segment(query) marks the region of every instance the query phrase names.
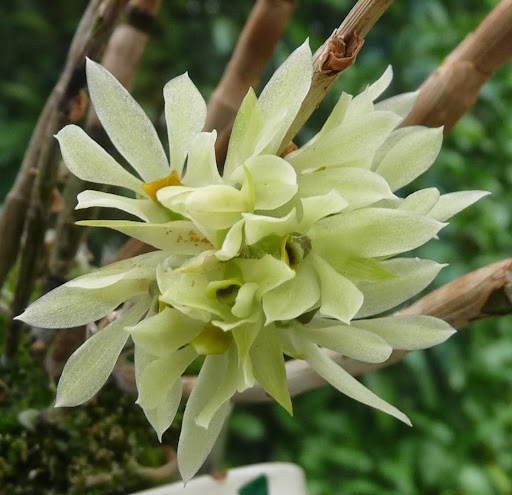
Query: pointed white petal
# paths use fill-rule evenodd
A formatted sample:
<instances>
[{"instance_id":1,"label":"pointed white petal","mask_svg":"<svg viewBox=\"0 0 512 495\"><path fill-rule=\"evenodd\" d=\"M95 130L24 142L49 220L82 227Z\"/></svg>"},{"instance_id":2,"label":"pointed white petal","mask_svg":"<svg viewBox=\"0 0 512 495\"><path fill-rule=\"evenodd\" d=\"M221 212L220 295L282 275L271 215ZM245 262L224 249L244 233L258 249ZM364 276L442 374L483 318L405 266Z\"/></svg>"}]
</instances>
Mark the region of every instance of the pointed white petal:
<instances>
[{"instance_id":1,"label":"pointed white petal","mask_svg":"<svg viewBox=\"0 0 512 495\"><path fill-rule=\"evenodd\" d=\"M456 332L449 324L442 320L431 316L421 315L397 315L395 316L356 321L354 324L357 328L367 330L385 339L394 349L403 350L415 350L428 348L443 342Z\"/></svg>"},{"instance_id":2,"label":"pointed white petal","mask_svg":"<svg viewBox=\"0 0 512 495\"><path fill-rule=\"evenodd\" d=\"M363 362L376 363L381 363L388 359L393 349L391 345L382 337L370 331L367 331L357 326L358 322L354 322L350 325L337 324L332 320L315 318L309 325L302 325L298 323L294 323L295 330L309 340L321 346L335 351L343 355Z\"/></svg>"},{"instance_id":3,"label":"pointed white petal","mask_svg":"<svg viewBox=\"0 0 512 495\"><path fill-rule=\"evenodd\" d=\"M224 178L229 179L231 175L238 167L244 163L246 159L253 155L258 138L263 128L264 122L263 114L257 103L257 98L252 87L244 98L239 109L234 122L232 132L230 137L227 155L224 168Z\"/></svg>"},{"instance_id":4,"label":"pointed white petal","mask_svg":"<svg viewBox=\"0 0 512 495\"><path fill-rule=\"evenodd\" d=\"M126 330L130 333L135 345L140 347L150 354L160 357L165 357L187 344L205 327L203 322L191 319L176 309L166 307L163 311L145 320L134 327L127 327Z\"/></svg>"},{"instance_id":5,"label":"pointed white petal","mask_svg":"<svg viewBox=\"0 0 512 495\"><path fill-rule=\"evenodd\" d=\"M309 343L303 347L306 354L306 359L313 369L321 376L342 393L358 401L382 411L395 417L406 424L410 426L411 422L407 416L393 406L380 398L364 386L330 359L314 344Z\"/></svg>"},{"instance_id":6,"label":"pointed white petal","mask_svg":"<svg viewBox=\"0 0 512 495\"><path fill-rule=\"evenodd\" d=\"M360 308L363 302L363 295L359 289L349 280L341 275L327 262L319 256L310 253L314 267L319 278L321 294L321 301L320 312L326 316L331 316L347 323L353 318Z\"/></svg>"},{"instance_id":7,"label":"pointed white petal","mask_svg":"<svg viewBox=\"0 0 512 495\"><path fill-rule=\"evenodd\" d=\"M299 222L297 221L296 210L294 207L286 216L279 218L261 215L257 215L249 213L243 213L243 217L245 220L245 237L247 245L251 245L254 244L264 237L271 234L281 236L298 230L299 226Z\"/></svg>"},{"instance_id":8,"label":"pointed white petal","mask_svg":"<svg viewBox=\"0 0 512 495\"><path fill-rule=\"evenodd\" d=\"M307 147L303 147L291 154L286 156L286 160L290 162L297 171L315 170L324 167L352 166L359 163L366 163L368 158L372 159L376 151L384 142L400 119L395 113L378 111L380 112L371 112L350 120L345 120L343 124L325 135L318 138L314 145Z\"/></svg>"},{"instance_id":9,"label":"pointed white petal","mask_svg":"<svg viewBox=\"0 0 512 495\"><path fill-rule=\"evenodd\" d=\"M393 76L393 71L391 65L388 65L385 71L379 79L369 86L367 90L372 100L377 99L388 87L392 80Z\"/></svg>"},{"instance_id":10,"label":"pointed white petal","mask_svg":"<svg viewBox=\"0 0 512 495\"><path fill-rule=\"evenodd\" d=\"M419 91L405 93L391 97L375 104L375 110L391 111L399 115L404 118L408 115L416 103Z\"/></svg>"},{"instance_id":11,"label":"pointed white petal","mask_svg":"<svg viewBox=\"0 0 512 495\"><path fill-rule=\"evenodd\" d=\"M233 343L228 351L223 354L224 364L224 371L222 379L216 386L213 394L197 416L195 421L198 426L207 429L215 415L222 405L229 401L236 391L238 380L238 372L239 362L235 344Z\"/></svg>"},{"instance_id":12,"label":"pointed white petal","mask_svg":"<svg viewBox=\"0 0 512 495\"><path fill-rule=\"evenodd\" d=\"M100 65L87 58L86 67L88 86L94 108L102 124L114 145L146 182L152 181L169 175L169 167L167 158L153 125L143 110L124 87L119 83L113 75Z\"/></svg>"},{"instance_id":13,"label":"pointed white petal","mask_svg":"<svg viewBox=\"0 0 512 495\"><path fill-rule=\"evenodd\" d=\"M301 199L303 213L300 223L300 232L307 232L311 227L315 223L322 218L329 216L333 214L339 213L348 206L348 202L335 190L332 190L323 195L314 196Z\"/></svg>"},{"instance_id":14,"label":"pointed white petal","mask_svg":"<svg viewBox=\"0 0 512 495\"><path fill-rule=\"evenodd\" d=\"M314 225L308 234L316 247L323 256L328 258L341 249L361 257L375 257L392 255L410 250L422 245L435 236L445 225L429 218L412 213L407 211L368 207L332 216L321 220Z\"/></svg>"},{"instance_id":15,"label":"pointed white petal","mask_svg":"<svg viewBox=\"0 0 512 495\"><path fill-rule=\"evenodd\" d=\"M170 427L175 417L181 401L182 393L182 383L179 378L171 387L164 399L163 402L153 409L143 409L147 419L156 432L159 440L161 443L163 433Z\"/></svg>"},{"instance_id":16,"label":"pointed white petal","mask_svg":"<svg viewBox=\"0 0 512 495\"><path fill-rule=\"evenodd\" d=\"M62 156L67 167L74 175L83 180L95 183L105 184L123 187L131 190L142 195L142 181L128 172L109 154L98 144L93 140L79 127L75 125L67 125L55 136L59 142Z\"/></svg>"},{"instance_id":17,"label":"pointed white petal","mask_svg":"<svg viewBox=\"0 0 512 495\"><path fill-rule=\"evenodd\" d=\"M289 320L298 317L313 308L320 298L320 290L315 271L308 257L300 263L295 270L296 276L292 279L287 281L265 294L262 299L264 311L267 319L266 324L279 320Z\"/></svg>"},{"instance_id":18,"label":"pointed white petal","mask_svg":"<svg viewBox=\"0 0 512 495\"><path fill-rule=\"evenodd\" d=\"M429 285L443 267L444 266L432 261L415 258L397 258L381 262L383 266L397 275L393 278L376 282L358 282L357 285L364 295L364 302L356 317L362 318L383 312L394 307L415 295Z\"/></svg>"},{"instance_id":19,"label":"pointed white petal","mask_svg":"<svg viewBox=\"0 0 512 495\"><path fill-rule=\"evenodd\" d=\"M443 128L433 128L419 127L413 132L409 132L392 147L381 160L376 169L377 173L386 179L393 191L398 189L407 184L427 170L433 164L439 153L441 147L443 135Z\"/></svg>"},{"instance_id":20,"label":"pointed white petal","mask_svg":"<svg viewBox=\"0 0 512 495\"><path fill-rule=\"evenodd\" d=\"M423 215L427 215L438 201L440 196L439 191L435 188L427 188L415 192L411 194L400 203L398 209L410 211Z\"/></svg>"},{"instance_id":21,"label":"pointed white petal","mask_svg":"<svg viewBox=\"0 0 512 495\"><path fill-rule=\"evenodd\" d=\"M107 265L85 275L81 276L66 283L66 287L72 287L88 289L95 289L110 286L123 279L129 280L140 279L155 280L155 271L157 265L169 257L169 254L160 251L147 253Z\"/></svg>"},{"instance_id":22,"label":"pointed white petal","mask_svg":"<svg viewBox=\"0 0 512 495\"><path fill-rule=\"evenodd\" d=\"M187 346L166 357L154 360L145 367L138 385L139 395L137 402L142 408L151 410L159 406L165 399L167 394L175 382L181 379L181 375L197 356L197 352L191 346Z\"/></svg>"},{"instance_id":23,"label":"pointed white petal","mask_svg":"<svg viewBox=\"0 0 512 495\"><path fill-rule=\"evenodd\" d=\"M263 258L257 259L247 259L237 258L234 261L241 270L245 282L249 283L253 282L258 284L257 296L260 297L267 292L296 276L295 271L289 268L287 264L275 258L267 253Z\"/></svg>"},{"instance_id":24,"label":"pointed white petal","mask_svg":"<svg viewBox=\"0 0 512 495\"><path fill-rule=\"evenodd\" d=\"M128 337L123 327L136 323L143 315L147 311L150 301L149 297L144 297L123 315L87 340L83 345L76 350L68 360L59 381L55 407L69 407L78 405L92 398L104 384L112 371Z\"/></svg>"},{"instance_id":25,"label":"pointed white petal","mask_svg":"<svg viewBox=\"0 0 512 495\"><path fill-rule=\"evenodd\" d=\"M206 118L206 103L198 90L189 77L188 72L169 81L164 88L165 111L170 151L170 158L171 168L177 171L181 177L183 169L185 158L190 149L191 142L195 135L202 131Z\"/></svg>"},{"instance_id":26,"label":"pointed white petal","mask_svg":"<svg viewBox=\"0 0 512 495\"><path fill-rule=\"evenodd\" d=\"M218 259L222 261L226 261L236 256L239 252L241 248L243 237L243 231L245 219L240 220L232 226L225 238L221 249L217 251L215 255Z\"/></svg>"},{"instance_id":27,"label":"pointed white petal","mask_svg":"<svg viewBox=\"0 0 512 495\"><path fill-rule=\"evenodd\" d=\"M253 372L255 377L258 382L265 390L271 396L287 411L292 415L292 404L288 389L286 372L284 362L283 352L281 348L279 336L279 329L272 325L263 327L250 350L250 355L253 365Z\"/></svg>"},{"instance_id":28,"label":"pointed white petal","mask_svg":"<svg viewBox=\"0 0 512 495\"><path fill-rule=\"evenodd\" d=\"M192 138L188 155L186 173L182 181L185 186L201 187L209 185L222 184L223 182L218 172L215 154L215 142L218 134L215 130L211 132L203 132L196 135Z\"/></svg>"},{"instance_id":29,"label":"pointed white petal","mask_svg":"<svg viewBox=\"0 0 512 495\"><path fill-rule=\"evenodd\" d=\"M198 232L194 224L188 221L174 221L163 224L152 224L134 221L97 220L93 221L81 221L76 224L93 227L106 227L114 229L147 243L159 249L165 250L175 254L185 254L194 255L212 247L211 242Z\"/></svg>"},{"instance_id":30,"label":"pointed white petal","mask_svg":"<svg viewBox=\"0 0 512 495\"><path fill-rule=\"evenodd\" d=\"M93 207L106 207L119 209L132 215L136 216L146 222L155 223L168 222L170 219L170 212L159 206L153 201L149 199L134 199L100 191L87 190L78 194L77 198L78 202L76 209L81 209Z\"/></svg>"},{"instance_id":31,"label":"pointed white petal","mask_svg":"<svg viewBox=\"0 0 512 495\"><path fill-rule=\"evenodd\" d=\"M177 452L178 456L178 467L184 482L190 480L196 473L201 466L212 449L219 435L223 425L230 412L230 403L226 402L219 408L211 420L207 429L203 428L197 425L195 420L208 402L223 379L224 373L223 356L216 355L207 356L199 374L198 379L193 389L186 406Z\"/></svg>"},{"instance_id":32,"label":"pointed white petal","mask_svg":"<svg viewBox=\"0 0 512 495\"><path fill-rule=\"evenodd\" d=\"M381 176L369 170L359 168L347 167L339 167L341 168L326 169L298 176L299 195L304 196L315 196L327 193L331 190L335 190L348 202L351 209L362 207L393 196L388 184Z\"/></svg>"},{"instance_id":33,"label":"pointed white petal","mask_svg":"<svg viewBox=\"0 0 512 495\"><path fill-rule=\"evenodd\" d=\"M476 190L474 191L467 191L455 192L442 195L439 200L429 213L429 216L439 221L445 221L451 217L490 193L485 191L480 191Z\"/></svg>"},{"instance_id":34,"label":"pointed white petal","mask_svg":"<svg viewBox=\"0 0 512 495\"><path fill-rule=\"evenodd\" d=\"M86 289L70 287L65 284L46 294L33 303L17 318L29 325L45 328L68 328L82 325L101 318L113 310L123 302L147 290L149 282L142 280L121 280L115 284L115 290L110 286L97 289Z\"/></svg>"},{"instance_id":35,"label":"pointed white petal","mask_svg":"<svg viewBox=\"0 0 512 495\"><path fill-rule=\"evenodd\" d=\"M304 98L310 88L313 69L311 52L308 40L296 49L276 71L263 90L258 100L258 104L266 121L270 121L275 115L285 110L287 114L281 119L281 127L275 134L271 143L265 150L270 154L276 153L285 135L298 112Z\"/></svg>"},{"instance_id":36,"label":"pointed white petal","mask_svg":"<svg viewBox=\"0 0 512 495\"><path fill-rule=\"evenodd\" d=\"M289 163L279 157L271 155L261 155L250 158L246 161L245 166L249 171L253 179L255 199L254 208L258 210L272 210L288 202L297 191L297 176L295 171ZM239 168L236 173L232 175L232 180L237 180L242 183L243 169Z\"/></svg>"}]
</instances>

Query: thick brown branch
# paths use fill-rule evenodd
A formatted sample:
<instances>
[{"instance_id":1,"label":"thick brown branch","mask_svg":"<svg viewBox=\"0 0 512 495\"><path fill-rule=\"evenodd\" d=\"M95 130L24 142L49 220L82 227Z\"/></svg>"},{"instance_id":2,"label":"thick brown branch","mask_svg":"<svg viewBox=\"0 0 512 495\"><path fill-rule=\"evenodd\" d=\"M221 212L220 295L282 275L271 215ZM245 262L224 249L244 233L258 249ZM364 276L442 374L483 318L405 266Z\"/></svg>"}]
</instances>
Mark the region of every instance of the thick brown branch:
<instances>
[{"instance_id":1,"label":"thick brown branch","mask_svg":"<svg viewBox=\"0 0 512 495\"><path fill-rule=\"evenodd\" d=\"M480 320L491 317L512 314L512 257L472 272L440 288L396 314L418 314L431 315L445 320L457 329L462 329ZM305 391L327 384L305 361L294 360L286 363L289 392L294 397ZM357 376L386 367L399 361L406 355L407 351L394 351L389 359L383 363L371 364L340 356L332 351L324 351L344 369L352 375ZM232 400L242 403L271 401L271 397L258 385L235 396ZM185 398L190 393L196 379L195 377L184 377L183 381Z\"/></svg>"},{"instance_id":2,"label":"thick brown branch","mask_svg":"<svg viewBox=\"0 0 512 495\"><path fill-rule=\"evenodd\" d=\"M420 124L432 127L444 125L444 133L448 133L465 113L472 108L484 83L491 78L494 73L512 57L512 0L502 0L489 14L473 33L469 34L455 50L448 56L434 73L422 84L416 105L402 125Z\"/></svg>"},{"instance_id":3,"label":"thick brown branch","mask_svg":"<svg viewBox=\"0 0 512 495\"><path fill-rule=\"evenodd\" d=\"M219 136L217 154L220 159L227 148L227 137L239 107L249 88L258 86L264 70L273 53L296 6L296 0L257 0L252 12L245 25L230 61L218 86L214 92L208 104L208 114L205 126L206 131L217 129Z\"/></svg>"},{"instance_id":4,"label":"thick brown branch","mask_svg":"<svg viewBox=\"0 0 512 495\"><path fill-rule=\"evenodd\" d=\"M352 65L364 42L364 38L382 15L393 2L393 0L359 0L342 23L315 53L313 61L314 70L310 89L303 102L297 116L292 124L281 145L279 152L283 151L319 105L342 71Z\"/></svg>"}]
</instances>

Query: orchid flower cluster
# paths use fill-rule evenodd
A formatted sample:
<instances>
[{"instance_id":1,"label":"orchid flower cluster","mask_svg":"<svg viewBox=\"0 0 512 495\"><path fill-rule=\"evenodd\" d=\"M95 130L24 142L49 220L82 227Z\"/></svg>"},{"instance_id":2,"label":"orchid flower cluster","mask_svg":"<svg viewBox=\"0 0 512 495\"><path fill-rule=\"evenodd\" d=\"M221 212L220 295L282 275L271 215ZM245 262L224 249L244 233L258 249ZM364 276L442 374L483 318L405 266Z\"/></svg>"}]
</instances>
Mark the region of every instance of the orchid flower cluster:
<instances>
[{"instance_id":1,"label":"orchid flower cluster","mask_svg":"<svg viewBox=\"0 0 512 495\"><path fill-rule=\"evenodd\" d=\"M415 92L374 103L392 80L391 69L356 97L343 93L320 132L302 147L281 158L280 146L311 85L312 57L307 41L290 55L257 98L250 88L234 121L223 174L219 174L215 156L216 131L202 132L206 116L206 104L186 73L172 80L164 87L165 111L170 152L169 161L153 125L138 104L108 71L90 60L86 63L90 96L101 122L115 147L133 168L130 173L76 125L66 126L57 136L65 164L78 178L132 191L133 197L91 190L79 194L77 208L108 207L124 211L139 220L83 221L82 225L113 228L155 247L155 251L103 267L69 282L38 299L18 318L41 327L74 327L98 320L126 301L126 312L83 344L69 359L58 385L56 406L75 406L88 400L104 385L129 337L133 341L138 402L159 437L170 427L183 394L181 376L198 357L205 359L186 406L178 449L178 465L185 481L195 474L210 451L229 412L231 396L258 384L291 414L292 406L287 384L285 356L303 360L341 392L410 424L407 416L371 392L328 357L322 347L367 363L385 362L393 350L423 349L444 341L455 331L445 322L429 316L374 317L418 293L431 282L443 266L428 260L396 256L434 239L448 218L486 194L478 191L441 194L434 188L422 189L402 199L393 193L429 168L441 149L442 129L398 126L415 103Z\"/></svg>"}]
</instances>

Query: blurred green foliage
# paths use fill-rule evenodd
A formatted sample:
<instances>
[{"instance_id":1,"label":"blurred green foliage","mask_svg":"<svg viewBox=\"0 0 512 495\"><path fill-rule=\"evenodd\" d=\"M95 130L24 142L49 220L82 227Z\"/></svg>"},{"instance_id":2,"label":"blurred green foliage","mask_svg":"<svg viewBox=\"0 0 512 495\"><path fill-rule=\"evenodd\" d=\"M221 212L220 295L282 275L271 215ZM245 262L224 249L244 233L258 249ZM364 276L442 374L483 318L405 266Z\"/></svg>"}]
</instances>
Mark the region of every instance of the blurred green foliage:
<instances>
[{"instance_id":1,"label":"blurred green foliage","mask_svg":"<svg viewBox=\"0 0 512 495\"><path fill-rule=\"evenodd\" d=\"M386 416L364 407L328 388L313 391L295 399L293 419L275 404L238 408L232 418L226 466L266 460L294 461L305 469L311 495L368 495L375 494L512 495L512 347L511 316L474 325L433 350L409 355L402 363L363 378L368 387L409 414L415 427L411 429ZM468 189L486 189L493 194L456 217L437 240L414 254L450 264L436 280L437 286L479 267L509 257L512 241L510 192L512 185L512 71L509 63L485 86L475 107L449 135L435 166L413 184L414 188L434 186L445 192ZM62 67L67 49L85 1L9 0L0 5L0 33L3 50L0 61L3 77L0 86L0 198L5 195L21 160L37 117ZM396 75L388 95L415 89L499 1L495 0L405 0L394 4L369 35L355 65L345 72L298 138L304 140L316 132L342 90L355 93L378 77L390 63ZM134 88L135 95L157 123L162 113L161 87L168 79L187 70L207 99L216 86L253 2L248 0L231 1L168 0L164 3ZM302 0L266 73L267 78L292 49L309 36L314 51L332 31L351 7L352 0Z\"/></svg>"}]
</instances>

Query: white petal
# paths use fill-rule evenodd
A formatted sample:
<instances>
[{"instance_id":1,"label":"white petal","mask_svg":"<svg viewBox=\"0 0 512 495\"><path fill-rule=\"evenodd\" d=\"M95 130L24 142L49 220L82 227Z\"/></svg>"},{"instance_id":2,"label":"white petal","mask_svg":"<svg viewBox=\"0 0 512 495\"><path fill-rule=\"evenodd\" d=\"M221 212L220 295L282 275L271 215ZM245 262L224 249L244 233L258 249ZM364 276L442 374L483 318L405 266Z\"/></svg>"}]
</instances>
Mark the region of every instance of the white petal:
<instances>
[{"instance_id":1,"label":"white petal","mask_svg":"<svg viewBox=\"0 0 512 495\"><path fill-rule=\"evenodd\" d=\"M362 207L393 196L388 184L381 176L369 170L351 167L339 167L341 168L327 169L301 175L298 178L299 194L302 196L315 196L327 193L331 190L335 190L348 202L351 209Z\"/></svg>"},{"instance_id":2,"label":"white petal","mask_svg":"<svg viewBox=\"0 0 512 495\"><path fill-rule=\"evenodd\" d=\"M161 357L167 356L190 342L204 328L204 323L187 317L187 316L175 309L167 307L164 310L154 316L147 318L134 327L127 327L126 330L130 333L135 345L140 347L150 354Z\"/></svg>"},{"instance_id":3,"label":"white petal","mask_svg":"<svg viewBox=\"0 0 512 495\"><path fill-rule=\"evenodd\" d=\"M402 350L415 350L428 348L443 342L456 332L449 324L442 320L431 316L421 315L397 315L395 316L356 321L354 325L358 328L367 330L382 337L395 349Z\"/></svg>"},{"instance_id":4,"label":"white petal","mask_svg":"<svg viewBox=\"0 0 512 495\"><path fill-rule=\"evenodd\" d=\"M392 80L393 76L393 71L391 65L388 65L385 71L380 78L368 87L367 91L369 92L370 96L373 100L377 99L388 87Z\"/></svg>"},{"instance_id":5,"label":"white petal","mask_svg":"<svg viewBox=\"0 0 512 495\"><path fill-rule=\"evenodd\" d=\"M279 218L248 213L244 213L243 217L245 220L245 233L246 243L250 245L254 244L265 236L272 234L280 236L296 231L298 229L299 225L296 214L296 210L294 207L285 217Z\"/></svg>"},{"instance_id":6,"label":"white petal","mask_svg":"<svg viewBox=\"0 0 512 495\"><path fill-rule=\"evenodd\" d=\"M163 402L153 409L143 409L146 417L156 432L159 440L161 443L163 433L170 427L175 417L179 407L182 395L182 383L180 379L177 379L170 389L164 399Z\"/></svg>"},{"instance_id":7,"label":"white petal","mask_svg":"<svg viewBox=\"0 0 512 495\"><path fill-rule=\"evenodd\" d=\"M437 203L429 213L429 216L439 221L445 221L451 217L490 193L485 191L476 191L467 191L455 192L442 195Z\"/></svg>"},{"instance_id":8,"label":"white petal","mask_svg":"<svg viewBox=\"0 0 512 495\"><path fill-rule=\"evenodd\" d=\"M257 99L253 88L249 88L249 90L242 102L235 119L230 137L227 155L224 168L224 178L229 179L231 175L238 167L244 163L246 159L253 155L256 144L263 128L264 122L263 114L257 103Z\"/></svg>"},{"instance_id":9,"label":"white petal","mask_svg":"<svg viewBox=\"0 0 512 495\"><path fill-rule=\"evenodd\" d=\"M100 191L87 190L78 194L77 198L78 202L76 209L81 209L93 207L102 207L115 208L136 216L146 222L155 223L168 222L170 219L170 212L156 204L153 200L147 199L134 199Z\"/></svg>"},{"instance_id":10,"label":"white petal","mask_svg":"<svg viewBox=\"0 0 512 495\"><path fill-rule=\"evenodd\" d=\"M395 417L409 426L411 425L409 418L393 406L380 398L364 386L330 359L315 345L310 344L305 346L306 359L313 369L321 376L337 389L346 395L365 404L380 410Z\"/></svg>"},{"instance_id":11,"label":"white petal","mask_svg":"<svg viewBox=\"0 0 512 495\"><path fill-rule=\"evenodd\" d=\"M443 136L443 128L430 128L420 127L413 132L409 132L392 147L382 159L375 170L378 174L385 178L393 191L407 184L427 170L434 162L441 148Z\"/></svg>"},{"instance_id":12,"label":"white petal","mask_svg":"<svg viewBox=\"0 0 512 495\"><path fill-rule=\"evenodd\" d=\"M277 151L285 135L298 112L303 100L307 93L311 84L312 73L313 69L311 52L308 40L296 49L276 71L263 90L258 100L258 104L262 111L266 121L270 121L276 114L286 110L286 115L281 121L281 127L275 134L271 143L266 149L267 153L272 154Z\"/></svg>"},{"instance_id":13,"label":"white petal","mask_svg":"<svg viewBox=\"0 0 512 495\"><path fill-rule=\"evenodd\" d=\"M376 334L362 329L357 326L358 322L354 322L350 325L339 324L335 325L333 320L315 318L309 325L301 325L298 323L294 323L295 331L299 332L306 338L319 345L330 349L343 355L363 362L376 363L380 363L386 361L389 357L393 349L391 345L383 338ZM319 321L324 324L318 325Z\"/></svg>"},{"instance_id":14,"label":"white petal","mask_svg":"<svg viewBox=\"0 0 512 495\"><path fill-rule=\"evenodd\" d=\"M415 192L411 194L400 203L398 209L410 211L423 215L427 215L438 201L440 196L439 191L435 188L427 188Z\"/></svg>"},{"instance_id":15,"label":"white petal","mask_svg":"<svg viewBox=\"0 0 512 495\"><path fill-rule=\"evenodd\" d=\"M181 177L183 169L185 158L190 149L190 145L194 136L200 132L204 126L206 118L206 103L196 87L189 78L188 73L186 73L173 79L166 84L163 91L165 103L165 113L169 142L171 168L177 171Z\"/></svg>"},{"instance_id":16,"label":"white petal","mask_svg":"<svg viewBox=\"0 0 512 495\"><path fill-rule=\"evenodd\" d=\"M260 297L267 292L287 281L295 276L295 272L283 262L275 258L269 254L267 254L260 259L245 259L237 258L234 261L241 270L245 282L249 283L253 282L258 284L257 296Z\"/></svg>"},{"instance_id":17,"label":"white petal","mask_svg":"<svg viewBox=\"0 0 512 495\"><path fill-rule=\"evenodd\" d=\"M262 299L263 305L263 309L267 318L266 325L274 321L281 320L289 320L298 317L313 308L320 298L320 289L315 272L310 262L307 258L296 267L296 276L292 279L287 281L265 294Z\"/></svg>"},{"instance_id":18,"label":"white petal","mask_svg":"<svg viewBox=\"0 0 512 495\"><path fill-rule=\"evenodd\" d=\"M235 303L231 309L233 315L239 318L247 318L252 312L254 301L255 295L258 289L258 284L254 283L246 283L241 286L237 294L236 298Z\"/></svg>"},{"instance_id":19,"label":"white petal","mask_svg":"<svg viewBox=\"0 0 512 495\"><path fill-rule=\"evenodd\" d=\"M85 275L81 276L66 283L66 287L72 287L88 289L95 289L110 286L123 279L129 280L140 279L156 280L155 274L156 266L167 258L170 258L168 253L160 252L157 251L144 254L109 264Z\"/></svg>"},{"instance_id":20,"label":"white petal","mask_svg":"<svg viewBox=\"0 0 512 495\"><path fill-rule=\"evenodd\" d=\"M353 318L360 308L363 302L363 295L359 289L349 280L338 273L332 266L319 256L310 253L313 263L320 282L321 296L321 301L320 312L326 316L331 316L347 323Z\"/></svg>"},{"instance_id":21,"label":"white petal","mask_svg":"<svg viewBox=\"0 0 512 495\"><path fill-rule=\"evenodd\" d=\"M102 124L115 147L137 171L146 183L169 175L169 168L168 161L155 129L146 114L125 88L104 68L88 58L86 67L88 86L94 108Z\"/></svg>"},{"instance_id":22,"label":"white petal","mask_svg":"<svg viewBox=\"0 0 512 495\"><path fill-rule=\"evenodd\" d=\"M182 181L185 186L189 186L198 187L223 183L218 171L215 155L215 143L217 136L216 130L208 133L204 132L198 134L193 137L190 144L190 149L188 153L187 166L186 173Z\"/></svg>"},{"instance_id":23,"label":"white petal","mask_svg":"<svg viewBox=\"0 0 512 495\"><path fill-rule=\"evenodd\" d=\"M395 273L396 277L378 282L358 282L357 285L364 295L364 302L356 317L362 318L383 312L394 307L415 295L429 285L443 267L444 266L432 261L415 258L397 258L381 262L384 267Z\"/></svg>"},{"instance_id":24,"label":"white petal","mask_svg":"<svg viewBox=\"0 0 512 495\"><path fill-rule=\"evenodd\" d=\"M139 395L137 403L145 409L154 409L165 400L167 394L175 382L181 379L181 376L197 356L197 352L189 345L168 356L154 360L145 367L138 385Z\"/></svg>"},{"instance_id":25,"label":"white petal","mask_svg":"<svg viewBox=\"0 0 512 495\"><path fill-rule=\"evenodd\" d=\"M339 213L348 206L348 202L334 189L323 195L309 197L301 199L303 214L300 223L300 232L307 232L311 227L315 223L322 218L329 216L333 214Z\"/></svg>"},{"instance_id":26,"label":"white petal","mask_svg":"<svg viewBox=\"0 0 512 495\"><path fill-rule=\"evenodd\" d=\"M150 302L149 297L144 297L131 308L116 320L94 335L75 351L68 360L59 381L55 407L69 407L78 405L92 398L104 384L112 371L128 337L124 329L125 325L131 325L137 322L147 310Z\"/></svg>"},{"instance_id":27,"label":"white petal","mask_svg":"<svg viewBox=\"0 0 512 495\"><path fill-rule=\"evenodd\" d=\"M366 163L368 158L372 159L376 151L389 135L400 119L395 113L378 111L369 113L355 119L344 121L342 125L316 140L314 145L307 147L303 147L291 154L286 156L286 160L290 162L297 171L313 170L324 167L353 166L360 163Z\"/></svg>"},{"instance_id":28,"label":"white petal","mask_svg":"<svg viewBox=\"0 0 512 495\"><path fill-rule=\"evenodd\" d=\"M212 449L219 435L223 425L230 412L230 403L226 402L219 408L211 420L207 429L203 428L197 425L195 420L204 407L208 402L223 378L224 372L223 356L216 355L207 356L199 374L197 381L188 400L183 419L182 428L177 451L178 457L178 467L184 482L190 480L196 473L201 466Z\"/></svg>"},{"instance_id":29,"label":"white petal","mask_svg":"<svg viewBox=\"0 0 512 495\"><path fill-rule=\"evenodd\" d=\"M434 237L445 224L433 220L407 211L368 207L332 216L321 220L313 226L309 233L315 247L326 257L340 249L354 254L361 257L375 257L392 255L410 250L422 245Z\"/></svg>"},{"instance_id":30,"label":"white petal","mask_svg":"<svg viewBox=\"0 0 512 495\"><path fill-rule=\"evenodd\" d=\"M414 106L416 102L418 97L419 91L415 91L401 94L391 97L375 104L375 110L391 111L399 115L404 118L408 115Z\"/></svg>"},{"instance_id":31,"label":"white petal","mask_svg":"<svg viewBox=\"0 0 512 495\"><path fill-rule=\"evenodd\" d=\"M152 224L134 221L97 220L93 221L81 221L76 224L93 227L107 227L119 231L153 246L159 249L166 250L174 254L185 254L194 255L212 247L211 243L202 234L198 232L195 226L192 222L184 221L174 221L163 224Z\"/></svg>"},{"instance_id":32,"label":"white petal","mask_svg":"<svg viewBox=\"0 0 512 495\"><path fill-rule=\"evenodd\" d=\"M270 155L261 155L250 158L246 161L245 166L249 171L253 179L255 194L255 201L254 208L258 210L272 210L288 202L294 195L297 190L297 178L296 173L292 166L284 160L276 156ZM236 173L232 176L232 180L239 180L243 177L238 177L243 171L239 169L240 173Z\"/></svg>"},{"instance_id":33,"label":"white petal","mask_svg":"<svg viewBox=\"0 0 512 495\"><path fill-rule=\"evenodd\" d=\"M283 355L278 334L280 330L273 325L263 327L250 350L250 356L253 363L253 372L255 377L258 382L265 390L271 396L285 409L292 415L292 404L287 385L287 379Z\"/></svg>"},{"instance_id":34,"label":"white petal","mask_svg":"<svg viewBox=\"0 0 512 495\"><path fill-rule=\"evenodd\" d=\"M195 421L198 426L207 429L215 415L222 405L229 401L236 391L238 380L238 357L235 345L233 343L229 350L223 354L224 364L224 371L222 379L217 384L212 395L197 416Z\"/></svg>"},{"instance_id":35,"label":"white petal","mask_svg":"<svg viewBox=\"0 0 512 495\"><path fill-rule=\"evenodd\" d=\"M238 254L240 250L242 245L243 235L243 231L245 219L240 220L231 227L226 236L222 245L222 248L216 252L215 256L222 261L226 261L234 257Z\"/></svg>"},{"instance_id":36,"label":"white petal","mask_svg":"<svg viewBox=\"0 0 512 495\"><path fill-rule=\"evenodd\" d=\"M127 188L139 194L143 194L142 185L142 181L128 172L109 154L98 144L93 140L79 127L75 125L69 125L65 127L55 136L59 142L63 159L67 167L74 175L83 180L95 183L113 185Z\"/></svg>"},{"instance_id":37,"label":"white petal","mask_svg":"<svg viewBox=\"0 0 512 495\"><path fill-rule=\"evenodd\" d=\"M239 191L233 187L225 185L212 185L203 187L197 189L186 197L185 204L187 215L199 224L209 229L222 229L229 228L242 218L242 212L248 210L248 201L243 191Z\"/></svg>"},{"instance_id":38,"label":"white petal","mask_svg":"<svg viewBox=\"0 0 512 495\"><path fill-rule=\"evenodd\" d=\"M143 292L147 291L149 282L142 280L121 280L114 285L97 289L86 289L70 287L65 284L46 294L33 303L20 315L16 318L30 325L45 328L69 328L82 325L99 319L113 310L123 302Z\"/></svg>"}]
</instances>

